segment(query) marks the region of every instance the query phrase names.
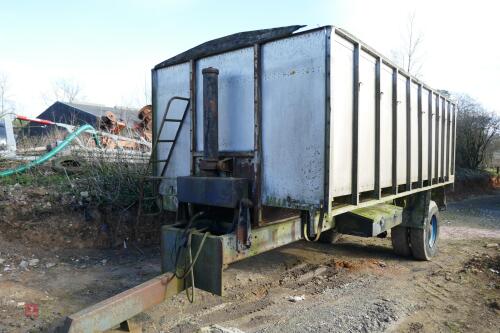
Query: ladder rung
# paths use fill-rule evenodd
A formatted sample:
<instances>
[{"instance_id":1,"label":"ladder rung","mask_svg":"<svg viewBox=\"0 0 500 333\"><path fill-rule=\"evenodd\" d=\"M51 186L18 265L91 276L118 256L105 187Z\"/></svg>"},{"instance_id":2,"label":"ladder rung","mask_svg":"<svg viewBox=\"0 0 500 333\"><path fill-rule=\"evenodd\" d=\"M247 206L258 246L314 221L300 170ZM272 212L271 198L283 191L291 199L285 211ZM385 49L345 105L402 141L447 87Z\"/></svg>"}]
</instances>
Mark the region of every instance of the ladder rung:
<instances>
[{"instance_id":1,"label":"ladder rung","mask_svg":"<svg viewBox=\"0 0 500 333\"><path fill-rule=\"evenodd\" d=\"M165 119L164 120L164 121L169 122L179 122L179 123L183 120L181 119L177 119L167 118Z\"/></svg>"},{"instance_id":2,"label":"ladder rung","mask_svg":"<svg viewBox=\"0 0 500 333\"><path fill-rule=\"evenodd\" d=\"M173 142L175 141L173 140L159 140L157 142L174 143Z\"/></svg>"},{"instance_id":3,"label":"ladder rung","mask_svg":"<svg viewBox=\"0 0 500 333\"><path fill-rule=\"evenodd\" d=\"M149 200L149 201L158 199L159 198L161 197L159 196L151 196L149 197L143 197L143 201Z\"/></svg>"}]
</instances>

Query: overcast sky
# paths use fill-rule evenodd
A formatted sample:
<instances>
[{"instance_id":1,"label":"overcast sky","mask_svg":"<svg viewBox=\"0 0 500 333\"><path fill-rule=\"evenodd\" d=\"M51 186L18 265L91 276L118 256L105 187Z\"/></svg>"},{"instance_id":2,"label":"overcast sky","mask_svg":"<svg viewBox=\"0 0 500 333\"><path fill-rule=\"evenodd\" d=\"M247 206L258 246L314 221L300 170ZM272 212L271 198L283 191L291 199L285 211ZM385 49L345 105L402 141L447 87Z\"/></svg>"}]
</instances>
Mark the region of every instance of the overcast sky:
<instances>
[{"instance_id":1,"label":"overcast sky","mask_svg":"<svg viewBox=\"0 0 500 333\"><path fill-rule=\"evenodd\" d=\"M204 41L241 31L296 24L306 24L311 27L331 24L345 29L390 58L392 50L401 46L408 15L415 13L416 26L423 37L421 52L422 67L421 78L434 88L467 93L481 101L487 107L500 113L500 45L497 41L500 30L498 1L429 1L425 0L411 1L334 1L220 0L216 1L186 0L120 0L52 1L0 0L0 72L7 74L10 84L10 98L16 102L19 114L37 115L45 109L47 101L42 97L50 93L52 84L57 79L66 78L79 83L86 101L108 105L141 105L144 101L144 86L150 79L150 69L156 64Z\"/></svg>"}]
</instances>

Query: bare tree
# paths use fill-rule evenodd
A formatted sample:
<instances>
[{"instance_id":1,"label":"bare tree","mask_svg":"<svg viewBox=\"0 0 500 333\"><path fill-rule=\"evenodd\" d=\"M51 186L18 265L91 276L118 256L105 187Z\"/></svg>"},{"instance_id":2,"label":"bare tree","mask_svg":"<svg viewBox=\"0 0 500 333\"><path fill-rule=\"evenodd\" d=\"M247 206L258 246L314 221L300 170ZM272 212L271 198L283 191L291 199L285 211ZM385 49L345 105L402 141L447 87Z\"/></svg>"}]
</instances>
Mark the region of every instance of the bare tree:
<instances>
[{"instance_id":1,"label":"bare tree","mask_svg":"<svg viewBox=\"0 0 500 333\"><path fill-rule=\"evenodd\" d=\"M15 108L13 103L10 99L9 87L9 83L8 78L6 74L0 73L0 117L8 113L9 113L13 112Z\"/></svg>"},{"instance_id":2,"label":"bare tree","mask_svg":"<svg viewBox=\"0 0 500 333\"><path fill-rule=\"evenodd\" d=\"M51 104L57 101L72 103L78 100L83 100L84 98L81 87L78 82L72 79L62 78L53 81L52 86L52 90L46 93L43 93L42 96L44 100L47 105Z\"/></svg>"},{"instance_id":3,"label":"bare tree","mask_svg":"<svg viewBox=\"0 0 500 333\"><path fill-rule=\"evenodd\" d=\"M500 130L500 117L496 114L487 110L478 102L469 96L465 95L461 95L457 97L457 108L458 106L456 135L457 137L457 146L456 150L457 162L459 166L471 169L477 169L483 165L487 156L489 147Z\"/></svg>"},{"instance_id":4,"label":"bare tree","mask_svg":"<svg viewBox=\"0 0 500 333\"><path fill-rule=\"evenodd\" d=\"M423 39L422 33L418 30L416 22L416 13L412 12L408 17L401 45L398 49L392 51L394 60L397 64L405 69L409 73L415 76L420 76L422 67L421 50Z\"/></svg>"},{"instance_id":5,"label":"bare tree","mask_svg":"<svg viewBox=\"0 0 500 333\"><path fill-rule=\"evenodd\" d=\"M54 94L57 99L58 100L72 103L76 100L81 97L81 87L76 81L68 79L59 79L54 82L53 87Z\"/></svg>"}]
</instances>

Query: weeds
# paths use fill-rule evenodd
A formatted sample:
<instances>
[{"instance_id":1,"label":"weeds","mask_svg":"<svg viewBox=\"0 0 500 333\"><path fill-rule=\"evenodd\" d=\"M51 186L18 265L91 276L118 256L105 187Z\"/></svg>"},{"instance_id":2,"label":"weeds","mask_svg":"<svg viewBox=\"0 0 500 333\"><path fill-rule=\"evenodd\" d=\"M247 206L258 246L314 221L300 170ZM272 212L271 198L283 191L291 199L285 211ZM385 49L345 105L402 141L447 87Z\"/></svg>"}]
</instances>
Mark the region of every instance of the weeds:
<instances>
[{"instance_id":1,"label":"weeds","mask_svg":"<svg viewBox=\"0 0 500 333\"><path fill-rule=\"evenodd\" d=\"M111 162L103 154L99 154L83 163L81 172L74 179L74 190L82 192L87 192L93 203L99 206L107 206L114 210L116 209L120 210L132 207L139 200L141 183L146 171L146 163L131 163L126 156L114 155ZM150 193L152 189L147 187L145 190Z\"/></svg>"},{"instance_id":2,"label":"weeds","mask_svg":"<svg viewBox=\"0 0 500 333\"><path fill-rule=\"evenodd\" d=\"M144 217L137 221L137 209L141 194L141 185L145 197L151 197L154 190L152 183L143 183L144 176L148 173L147 166L150 153L142 150L96 148L90 135L85 134L80 136L81 144L73 143L70 149L64 150L47 163L32 168L23 173L0 178L0 204L4 199L4 214L10 221L23 221L18 225L35 224L41 230L49 229L54 224L40 217L60 211L62 220L78 212L82 234L91 232L99 244L104 238L109 246L117 246L126 243L139 244L158 243L158 227L166 220L156 217ZM53 144L67 136L67 131L56 129L43 136L18 138L18 153L28 156L41 155L47 153L47 146ZM25 163L26 161L0 160L0 170L9 169ZM158 209L156 201L147 201L142 206L144 213L154 212ZM131 132L123 134L133 137L135 133Z\"/></svg>"}]
</instances>

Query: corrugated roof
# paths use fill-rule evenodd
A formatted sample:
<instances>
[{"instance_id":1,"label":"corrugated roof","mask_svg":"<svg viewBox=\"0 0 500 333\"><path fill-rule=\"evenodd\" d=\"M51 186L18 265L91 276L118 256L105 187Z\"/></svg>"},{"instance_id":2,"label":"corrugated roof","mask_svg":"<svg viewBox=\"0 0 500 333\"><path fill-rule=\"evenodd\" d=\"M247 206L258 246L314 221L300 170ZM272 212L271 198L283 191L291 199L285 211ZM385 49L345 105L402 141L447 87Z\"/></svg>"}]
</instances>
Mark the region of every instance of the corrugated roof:
<instances>
[{"instance_id":1,"label":"corrugated roof","mask_svg":"<svg viewBox=\"0 0 500 333\"><path fill-rule=\"evenodd\" d=\"M139 109L128 108L122 107L110 107L102 105L97 104L83 103L78 103L58 102L67 105L71 107L91 114L97 117L101 117L108 111L112 112L116 115L118 119L124 122L128 125L133 125L133 123L139 121L138 116L137 118Z\"/></svg>"},{"instance_id":2,"label":"corrugated roof","mask_svg":"<svg viewBox=\"0 0 500 333\"><path fill-rule=\"evenodd\" d=\"M302 25L294 25L282 27L242 32L237 33L223 37L208 41L186 51L164 61L155 66L154 69L158 69L192 60L211 55L237 49L254 45L256 43L261 43L278 38L284 37L292 34L299 29L306 26Z\"/></svg>"}]
</instances>

